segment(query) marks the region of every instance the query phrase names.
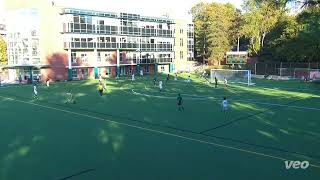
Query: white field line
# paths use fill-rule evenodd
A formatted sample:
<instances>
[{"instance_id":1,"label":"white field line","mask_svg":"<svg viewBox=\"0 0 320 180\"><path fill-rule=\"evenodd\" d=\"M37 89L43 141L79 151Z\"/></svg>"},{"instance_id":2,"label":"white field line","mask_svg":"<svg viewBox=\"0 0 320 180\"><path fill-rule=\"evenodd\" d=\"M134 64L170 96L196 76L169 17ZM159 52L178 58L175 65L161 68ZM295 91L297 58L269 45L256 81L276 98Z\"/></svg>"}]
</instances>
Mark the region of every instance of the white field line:
<instances>
[{"instance_id":1,"label":"white field line","mask_svg":"<svg viewBox=\"0 0 320 180\"><path fill-rule=\"evenodd\" d=\"M85 114L57 108L38 104L30 102L23 101L7 97L1 96L0 97L6 99L21 103L36 106L43 108L62 112L75 115L89 118L94 119L105 122L117 124L141 130L150 132L169 136L191 141L200 143L205 144L211 145L222 148L234 150L251 154L264 157L271 159L274 159L282 161L290 161L290 159L287 159L283 157L275 156L267 154L257 152L235 147L211 142L203 140L188 137L163 131L143 127L124 123L118 122L111 120ZM320 169L320 165L310 164L310 166L315 168Z\"/></svg>"},{"instance_id":2,"label":"white field line","mask_svg":"<svg viewBox=\"0 0 320 180\"><path fill-rule=\"evenodd\" d=\"M272 103L267 103L255 101L247 100L243 100L229 99L231 103L232 102L245 102L249 103L266 105L273 106L285 107L299 109L309 110L320 111L320 108L310 107L296 106L280 104ZM159 98L164 99L176 99L176 97L170 97L154 95L144 94L146 93L140 93L133 90L135 89L132 89L132 93L138 95L142 95L142 96ZM196 100L204 100L219 101L223 101L220 99L218 99L214 97L210 97L198 96L200 97L195 96L195 98L193 97L188 97L183 99ZM188 96L194 96L192 95L182 94Z\"/></svg>"}]
</instances>

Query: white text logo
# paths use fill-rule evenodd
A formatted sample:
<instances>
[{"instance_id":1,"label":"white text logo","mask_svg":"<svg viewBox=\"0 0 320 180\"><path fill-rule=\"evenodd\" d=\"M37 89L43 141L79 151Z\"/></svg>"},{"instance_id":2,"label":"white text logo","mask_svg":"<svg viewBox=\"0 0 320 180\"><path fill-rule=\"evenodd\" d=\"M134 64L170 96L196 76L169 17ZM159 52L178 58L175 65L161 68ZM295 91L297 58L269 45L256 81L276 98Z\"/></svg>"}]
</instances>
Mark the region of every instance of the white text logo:
<instances>
[{"instance_id":1,"label":"white text logo","mask_svg":"<svg viewBox=\"0 0 320 180\"><path fill-rule=\"evenodd\" d=\"M303 169L307 169L309 166L309 162L307 161L285 161L285 165L286 169L291 169L289 168L297 169L301 169L299 168Z\"/></svg>"}]
</instances>

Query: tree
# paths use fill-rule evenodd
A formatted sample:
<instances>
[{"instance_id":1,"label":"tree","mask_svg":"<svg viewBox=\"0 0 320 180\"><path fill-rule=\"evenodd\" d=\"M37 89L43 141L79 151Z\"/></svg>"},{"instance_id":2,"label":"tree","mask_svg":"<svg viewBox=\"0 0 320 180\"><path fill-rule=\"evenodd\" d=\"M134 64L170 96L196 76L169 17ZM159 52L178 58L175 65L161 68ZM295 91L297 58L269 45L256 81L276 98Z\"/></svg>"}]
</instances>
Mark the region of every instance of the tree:
<instances>
[{"instance_id":1,"label":"tree","mask_svg":"<svg viewBox=\"0 0 320 180\"><path fill-rule=\"evenodd\" d=\"M240 12L236 10L234 6L230 4L210 3L199 3L193 7L191 11L193 15L195 27L195 31L196 49L197 54L202 56L202 58L209 58L210 63L215 62L221 63L219 62L224 58L225 52L230 51L235 43L238 36L239 28L238 29L239 24L238 22L240 18Z\"/></svg>"},{"instance_id":2,"label":"tree","mask_svg":"<svg viewBox=\"0 0 320 180\"><path fill-rule=\"evenodd\" d=\"M284 61L304 61L302 62L311 61L320 61L320 36L319 38L320 30L320 8L306 8L296 16L292 16L288 15L283 16L277 24L272 30L269 34L268 38L269 40L264 50L269 52L271 55L273 60Z\"/></svg>"},{"instance_id":3,"label":"tree","mask_svg":"<svg viewBox=\"0 0 320 180\"><path fill-rule=\"evenodd\" d=\"M305 0L302 2L303 4L302 8L303 7L307 8L320 7L320 0Z\"/></svg>"},{"instance_id":4,"label":"tree","mask_svg":"<svg viewBox=\"0 0 320 180\"><path fill-rule=\"evenodd\" d=\"M207 16L204 12L206 11L206 4L204 3L199 3L192 7L191 12L193 16L194 23L195 43L195 57L202 58L203 61L206 57L207 47L208 47L206 42L207 26L208 25L207 20Z\"/></svg>"},{"instance_id":5,"label":"tree","mask_svg":"<svg viewBox=\"0 0 320 180\"><path fill-rule=\"evenodd\" d=\"M261 1L253 0L245 0L244 5L245 14L244 15L244 23L242 27L241 34L246 37L250 39L250 45L249 52L254 55L258 55L264 46L267 34L274 28L277 23L279 19L284 13L284 8L273 1L259 0Z\"/></svg>"},{"instance_id":6,"label":"tree","mask_svg":"<svg viewBox=\"0 0 320 180\"><path fill-rule=\"evenodd\" d=\"M2 37L1 35L0 37L0 65L6 65L7 63L7 47L6 43Z\"/></svg>"}]
</instances>

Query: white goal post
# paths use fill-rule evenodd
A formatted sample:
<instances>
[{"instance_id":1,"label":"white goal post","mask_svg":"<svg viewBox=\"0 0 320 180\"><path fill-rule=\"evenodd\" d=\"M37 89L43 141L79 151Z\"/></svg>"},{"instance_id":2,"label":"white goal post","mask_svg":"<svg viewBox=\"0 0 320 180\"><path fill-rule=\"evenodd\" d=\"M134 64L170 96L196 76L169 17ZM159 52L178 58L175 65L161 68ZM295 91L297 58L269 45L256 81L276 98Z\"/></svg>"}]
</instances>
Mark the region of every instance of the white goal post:
<instances>
[{"instance_id":1,"label":"white goal post","mask_svg":"<svg viewBox=\"0 0 320 180\"><path fill-rule=\"evenodd\" d=\"M211 69L211 76L210 74L211 82L214 83L215 81L215 77L219 80L217 81L223 82L225 78L227 79L228 83L236 83L247 84L248 86L253 84L251 80L252 76L251 75L251 70L241 70L223 69Z\"/></svg>"}]
</instances>

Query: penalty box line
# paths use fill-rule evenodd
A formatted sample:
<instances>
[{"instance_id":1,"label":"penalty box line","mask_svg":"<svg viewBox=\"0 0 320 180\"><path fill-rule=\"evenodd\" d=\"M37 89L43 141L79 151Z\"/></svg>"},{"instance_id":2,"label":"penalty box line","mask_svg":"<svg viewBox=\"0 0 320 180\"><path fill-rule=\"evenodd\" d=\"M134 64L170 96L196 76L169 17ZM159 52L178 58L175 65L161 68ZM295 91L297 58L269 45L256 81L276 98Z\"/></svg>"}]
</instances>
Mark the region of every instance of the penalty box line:
<instances>
[{"instance_id":1,"label":"penalty box line","mask_svg":"<svg viewBox=\"0 0 320 180\"><path fill-rule=\"evenodd\" d=\"M320 111L320 108L311 107L295 106L290 105L286 104L285 104L267 103L255 101L247 100L237 100L229 99L230 101L235 102L245 102L249 103L265 105L272 106L285 107L297 109L302 109L309 110ZM142 93L137 92L133 89L131 90L133 94L149 97L152 97L164 99L176 99L176 97L169 97L163 96L153 95ZM184 99L197 100L205 100L210 101L208 100L215 101L223 101L214 97L196 96L192 97L188 97ZM194 96L192 95L185 94L183 95L190 96Z\"/></svg>"},{"instance_id":2,"label":"penalty box line","mask_svg":"<svg viewBox=\"0 0 320 180\"><path fill-rule=\"evenodd\" d=\"M263 153L261 153L244 149L226 145L215 143L208 141L192 138L185 136L180 135L167 132L139 126L124 123L118 122L111 120L85 114L67 110L57 108L38 104L30 102L23 101L3 96L0 95L0 97L17 102L25 104L27 104L40 107L47 109L58 111L66 113L75 115L89 118L94 119L101 121L106 122L117 124L124 126L133 128L154 133L165 135L182 139L200 143L214 146L222 148L229 149L242 152L259 156L283 161L290 161L290 159L282 158L284 157L275 156ZM320 169L320 165L312 164L310 164L310 166L315 168Z\"/></svg>"}]
</instances>

